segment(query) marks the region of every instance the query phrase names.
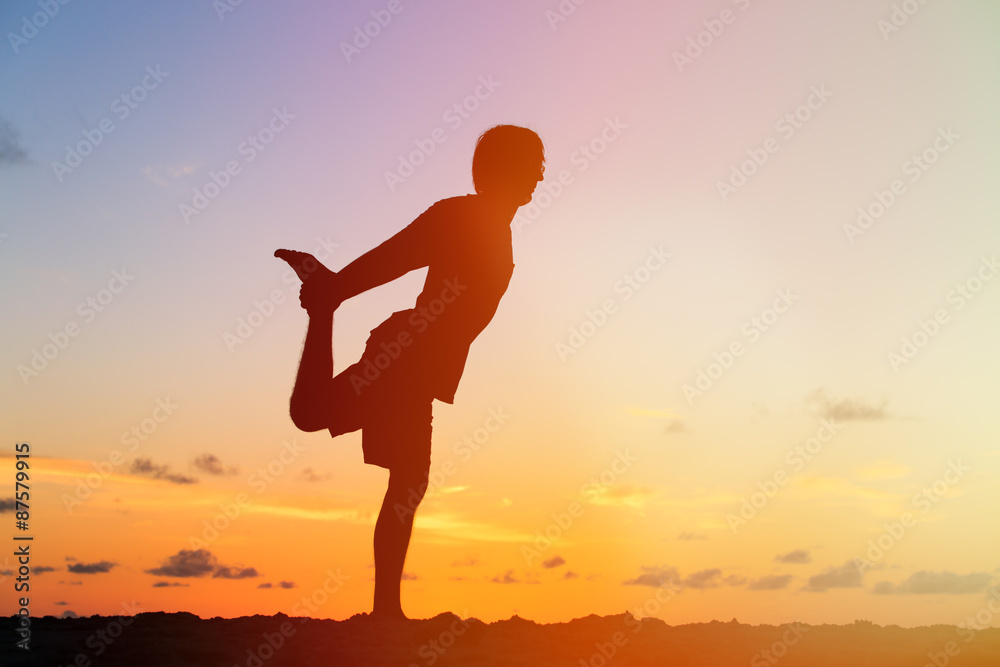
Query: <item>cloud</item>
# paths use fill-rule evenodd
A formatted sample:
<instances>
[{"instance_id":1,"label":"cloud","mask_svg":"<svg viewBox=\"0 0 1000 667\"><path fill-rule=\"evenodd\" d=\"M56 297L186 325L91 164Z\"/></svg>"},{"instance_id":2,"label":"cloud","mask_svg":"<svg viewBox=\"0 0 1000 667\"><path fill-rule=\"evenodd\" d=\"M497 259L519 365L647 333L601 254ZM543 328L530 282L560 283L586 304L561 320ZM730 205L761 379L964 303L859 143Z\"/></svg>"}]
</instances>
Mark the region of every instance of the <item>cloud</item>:
<instances>
[{"instance_id":1,"label":"cloud","mask_svg":"<svg viewBox=\"0 0 1000 667\"><path fill-rule=\"evenodd\" d=\"M542 564L542 566L547 569L550 569L558 567L566 563L565 559L558 555L546 560Z\"/></svg>"},{"instance_id":2,"label":"cloud","mask_svg":"<svg viewBox=\"0 0 1000 667\"><path fill-rule=\"evenodd\" d=\"M107 561L102 561L94 563L75 563L66 567L69 572L80 574L90 574L105 573L109 572L117 564Z\"/></svg>"},{"instance_id":3,"label":"cloud","mask_svg":"<svg viewBox=\"0 0 1000 667\"><path fill-rule=\"evenodd\" d=\"M35 574L39 574L56 571L54 567L46 566L37 566L39 567L31 568L31 572Z\"/></svg>"},{"instance_id":4,"label":"cloud","mask_svg":"<svg viewBox=\"0 0 1000 667\"><path fill-rule=\"evenodd\" d=\"M566 572L563 577L563 579L574 579L578 578L579 575L571 571L566 571Z\"/></svg>"},{"instance_id":5,"label":"cloud","mask_svg":"<svg viewBox=\"0 0 1000 667\"><path fill-rule=\"evenodd\" d=\"M417 575L411 574L404 571L401 576L401 581L413 581L419 578Z\"/></svg>"},{"instance_id":6,"label":"cloud","mask_svg":"<svg viewBox=\"0 0 1000 667\"><path fill-rule=\"evenodd\" d=\"M328 472L317 471L310 467L307 467L301 471L298 478L303 481L310 482L319 482L326 481L332 478L332 473Z\"/></svg>"},{"instance_id":7,"label":"cloud","mask_svg":"<svg viewBox=\"0 0 1000 667\"><path fill-rule=\"evenodd\" d=\"M653 587L661 587L667 584L677 585L681 582L677 569L672 567L653 567L641 566L644 573L633 579L623 582L624 585L637 585Z\"/></svg>"},{"instance_id":8,"label":"cloud","mask_svg":"<svg viewBox=\"0 0 1000 667\"><path fill-rule=\"evenodd\" d=\"M286 581L280 581L276 586L283 589L291 589L296 587L296 584L294 582ZM275 587L275 585L269 582L260 584L256 587L259 589L270 589Z\"/></svg>"},{"instance_id":9,"label":"cloud","mask_svg":"<svg viewBox=\"0 0 1000 667\"><path fill-rule=\"evenodd\" d=\"M195 458L192 464L195 469L207 474L220 476L223 475L235 475L239 473L239 468L235 466L225 467L219 458L213 454L206 453Z\"/></svg>"},{"instance_id":10,"label":"cloud","mask_svg":"<svg viewBox=\"0 0 1000 667\"><path fill-rule=\"evenodd\" d=\"M21 144L19 132L9 121L4 118L0 117L0 165L9 164L19 164L26 161L26 154Z\"/></svg>"},{"instance_id":11,"label":"cloud","mask_svg":"<svg viewBox=\"0 0 1000 667\"><path fill-rule=\"evenodd\" d=\"M719 587L722 574L720 569L715 568L713 569L707 569L696 572L684 578L682 585L686 588L691 588L701 590Z\"/></svg>"},{"instance_id":12,"label":"cloud","mask_svg":"<svg viewBox=\"0 0 1000 667\"><path fill-rule=\"evenodd\" d=\"M683 422L679 421L674 421L669 424L665 430L665 433L673 435L673 434L677 434L686 433L690 431Z\"/></svg>"},{"instance_id":13,"label":"cloud","mask_svg":"<svg viewBox=\"0 0 1000 667\"><path fill-rule=\"evenodd\" d=\"M777 562L791 564L807 564L812 562L812 558L807 550L800 549L775 556L774 560Z\"/></svg>"},{"instance_id":14,"label":"cloud","mask_svg":"<svg viewBox=\"0 0 1000 667\"><path fill-rule=\"evenodd\" d=\"M171 582L159 581L152 584L152 587L156 588L173 587L189 587L190 584L175 582Z\"/></svg>"},{"instance_id":15,"label":"cloud","mask_svg":"<svg viewBox=\"0 0 1000 667\"><path fill-rule=\"evenodd\" d=\"M235 579L254 578L260 576L256 569L252 567L244 568L225 566L221 566L213 573L213 578Z\"/></svg>"},{"instance_id":16,"label":"cloud","mask_svg":"<svg viewBox=\"0 0 1000 667\"><path fill-rule=\"evenodd\" d=\"M992 583L992 575L984 572L961 575L946 571L938 572L920 571L915 573L899 584L893 584L886 581L880 582L873 588L873 592L880 594L904 594L927 595L956 594L956 595L977 593L986 589Z\"/></svg>"},{"instance_id":17,"label":"cloud","mask_svg":"<svg viewBox=\"0 0 1000 667\"><path fill-rule=\"evenodd\" d=\"M830 588L854 588L862 586L863 575L851 560L838 567L830 567L825 572L810 577L806 589L815 592L824 592Z\"/></svg>"},{"instance_id":18,"label":"cloud","mask_svg":"<svg viewBox=\"0 0 1000 667\"><path fill-rule=\"evenodd\" d=\"M755 590L759 591L766 590L777 590L786 588L793 578L792 575L766 575L752 582L747 586L748 590Z\"/></svg>"},{"instance_id":19,"label":"cloud","mask_svg":"<svg viewBox=\"0 0 1000 667\"><path fill-rule=\"evenodd\" d=\"M205 549L183 550L168 558L164 564L157 568L146 570L147 573L159 576L178 577L202 577L211 573L217 568L217 560L215 556Z\"/></svg>"},{"instance_id":20,"label":"cloud","mask_svg":"<svg viewBox=\"0 0 1000 667\"><path fill-rule=\"evenodd\" d=\"M58 601L54 603L54 604L58 606L67 606L68 604L68 602L64 601Z\"/></svg>"},{"instance_id":21,"label":"cloud","mask_svg":"<svg viewBox=\"0 0 1000 667\"><path fill-rule=\"evenodd\" d=\"M506 571L503 575L499 575L490 580L494 583L504 584L519 583L520 581L513 576L513 569Z\"/></svg>"},{"instance_id":22,"label":"cloud","mask_svg":"<svg viewBox=\"0 0 1000 667\"><path fill-rule=\"evenodd\" d=\"M16 500L12 497L10 498L0 498L0 513L13 512L16 508Z\"/></svg>"},{"instance_id":23,"label":"cloud","mask_svg":"<svg viewBox=\"0 0 1000 667\"><path fill-rule=\"evenodd\" d=\"M471 556L467 556L467 557L457 560L450 564L454 567L465 567L474 566L479 564L478 558Z\"/></svg>"},{"instance_id":24,"label":"cloud","mask_svg":"<svg viewBox=\"0 0 1000 667\"><path fill-rule=\"evenodd\" d=\"M677 539L682 541L708 540L707 536L689 532L685 532L680 534Z\"/></svg>"},{"instance_id":25,"label":"cloud","mask_svg":"<svg viewBox=\"0 0 1000 667\"><path fill-rule=\"evenodd\" d=\"M613 506L627 506L635 508L642 507L648 498L655 494L653 488L623 484L603 488L591 502L596 505Z\"/></svg>"},{"instance_id":26,"label":"cloud","mask_svg":"<svg viewBox=\"0 0 1000 667\"><path fill-rule=\"evenodd\" d=\"M727 585L734 586L741 586L747 583L747 578L737 575L728 575L723 580Z\"/></svg>"},{"instance_id":27,"label":"cloud","mask_svg":"<svg viewBox=\"0 0 1000 667\"><path fill-rule=\"evenodd\" d=\"M887 418L886 408L887 400L876 406L868 403L861 399L843 399L837 400L831 399L824 389L818 389L807 398L807 402L816 403L819 407L821 417L838 421L882 420Z\"/></svg>"},{"instance_id":28,"label":"cloud","mask_svg":"<svg viewBox=\"0 0 1000 667\"><path fill-rule=\"evenodd\" d=\"M176 473L170 471L168 466L155 464L148 458L141 457L134 460L131 464L129 470L133 474L150 477L154 479L161 479L176 484L192 484L197 483L197 479Z\"/></svg>"},{"instance_id":29,"label":"cloud","mask_svg":"<svg viewBox=\"0 0 1000 667\"><path fill-rule=\"evenodd\" d=\"M147 166L142 169L142 173L151 181L156 184L165 187L169 186L171 181L177 180L194 172L201 163L196 163L177 167L167 165Z\"/></svg>"}]
</instances>

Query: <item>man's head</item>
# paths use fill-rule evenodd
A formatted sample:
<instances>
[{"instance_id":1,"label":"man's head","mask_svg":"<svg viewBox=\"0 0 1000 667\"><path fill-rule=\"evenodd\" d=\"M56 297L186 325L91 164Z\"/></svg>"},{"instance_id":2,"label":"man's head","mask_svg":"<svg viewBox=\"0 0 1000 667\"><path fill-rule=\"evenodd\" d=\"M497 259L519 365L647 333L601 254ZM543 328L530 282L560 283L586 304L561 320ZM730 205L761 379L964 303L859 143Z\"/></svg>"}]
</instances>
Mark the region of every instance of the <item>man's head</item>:
<instances>
[{"instance_id":1,"label":"man's head","mask_svg":"<svg viewBox=\"0 0 1000 667\"><path fill-rule=\"evenodd\" d=\"M489 129L480 136L474 153L472 169L475 190L479 194L520 205L529 203L535 187L542 178L544 170L544 147L540 138L535 132L526 128L510 125L499 125Z\"/></svg>"}]
</instances>

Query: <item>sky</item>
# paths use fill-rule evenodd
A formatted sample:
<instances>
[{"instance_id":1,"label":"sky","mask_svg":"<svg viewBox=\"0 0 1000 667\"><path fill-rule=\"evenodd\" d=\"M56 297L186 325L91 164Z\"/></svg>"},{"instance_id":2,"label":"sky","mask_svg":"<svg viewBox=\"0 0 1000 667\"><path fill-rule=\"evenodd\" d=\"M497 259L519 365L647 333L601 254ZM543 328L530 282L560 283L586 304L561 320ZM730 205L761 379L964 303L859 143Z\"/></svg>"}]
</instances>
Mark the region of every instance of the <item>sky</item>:
<instances>
[{"instance_id":1,"label":"sky","mask_svg":"<svg viewBox=\"0 0 1000 667\"><path fill-rule=\"evenodd\" d=\"M990 0L945 2L700 0L696 2L458 2L263 3L259 0L128 4L13 0L0 6L0 309L3 313L0 532L12 555L15 536L31 535L31 614L114 614L123 608L228 617L279 613L339 619L370 610L374 574L371 538L388 471L363 464L359 435L297 432L286 411L307 321L297 301L298 283L272 252L281 247L310 251L335 271L398 231L439 199L472 192L471 159L477 136L500 122L530 126L546 144L546 178L512 222L516 269L494 320L474 343L454 405L435 402L431 489L418 511L403 584L403 611L422 618L448 610L490 621L517 615L544 623L629 611L675 624L690 622L960 624L982 612L1000 584L996 400L1000 175L1000 6ZM335 316L335 368L357 361L370 330L394 311L413 306L423 269L346 302ZM15 528L16 444L29 444L29 527ZM0 611L15 613L16 559L0 560ZM977 623L999 626L989 611Z\"/></svg>"}]
</instances>

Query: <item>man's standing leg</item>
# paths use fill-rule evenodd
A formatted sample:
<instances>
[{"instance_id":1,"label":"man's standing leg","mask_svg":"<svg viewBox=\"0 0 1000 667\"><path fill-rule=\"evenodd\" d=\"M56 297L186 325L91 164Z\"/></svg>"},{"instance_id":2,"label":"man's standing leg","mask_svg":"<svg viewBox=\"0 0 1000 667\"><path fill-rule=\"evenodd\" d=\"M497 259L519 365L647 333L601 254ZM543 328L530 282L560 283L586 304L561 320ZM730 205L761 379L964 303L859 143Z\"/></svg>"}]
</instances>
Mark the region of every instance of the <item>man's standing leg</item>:
<instances>
[{"instance_id":1,"label":"man's standing leg","mask_svg":"<svg viewBox=\"0 0 1000 667\"><path fill-rule=\"evenodd\" d=\"M374 545L376 576L373 613L382 617L405 618L401 608L400 587L405 559L411 535L415 512L427 489L428 474L426 470L415 472L404 469L390 471L388 487L375 528Z\"/></svg>"}]
</instances>

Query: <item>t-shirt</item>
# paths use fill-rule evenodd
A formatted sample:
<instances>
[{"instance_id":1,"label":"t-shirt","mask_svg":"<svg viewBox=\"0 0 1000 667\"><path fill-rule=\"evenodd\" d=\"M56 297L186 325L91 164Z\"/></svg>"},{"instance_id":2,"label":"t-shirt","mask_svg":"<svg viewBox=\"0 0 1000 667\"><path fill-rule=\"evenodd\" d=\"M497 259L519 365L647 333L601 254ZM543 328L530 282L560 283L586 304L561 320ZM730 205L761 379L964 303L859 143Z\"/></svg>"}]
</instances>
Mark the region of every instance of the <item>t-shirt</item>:
<instances>
[{"instance_id":1,"label":"t-shirt","mask_svg":"<svg viewBox=\"0 0 1000 667\"><path fill-rule=\"evenodd\" d=\"M346 295L351 296L394 279L414 269L429 267L425 282L413 309L397 312L373 330L370 342L399 341L401 333L408 333L410 342L405 353L434 398L451 403L463 372L471 343L493 318L501 298L507 289L513 270L510 219L492 209L476 194L438 201L401 231L338 273Z\"/></svg>"}]
</instances>

